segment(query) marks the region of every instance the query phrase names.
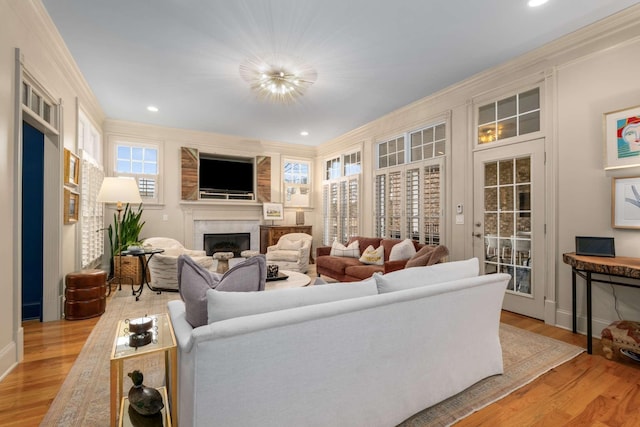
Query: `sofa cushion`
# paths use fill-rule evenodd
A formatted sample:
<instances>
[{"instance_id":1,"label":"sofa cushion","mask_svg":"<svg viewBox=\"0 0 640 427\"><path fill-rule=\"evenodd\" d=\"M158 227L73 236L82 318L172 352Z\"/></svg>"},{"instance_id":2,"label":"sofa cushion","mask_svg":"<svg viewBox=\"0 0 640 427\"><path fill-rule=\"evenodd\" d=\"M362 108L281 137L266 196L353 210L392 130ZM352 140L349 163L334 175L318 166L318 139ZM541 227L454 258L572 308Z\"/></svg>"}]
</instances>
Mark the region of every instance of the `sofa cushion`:
<instances>
[{"instance_id":1,"label":"sofa cushion","mask_svg":"<svg viewBox=\"0 0 640 427\"><path fill-rule=\"evenodd\" d=\"M383 273L384 271L384 266L369 265L357 264L359 265L348 266L344 269L345 275L356 279L363 280L371 277L374 273L378 272Z\"/></svg>"},{"instance_id":2,"label":"sofa cushion","mask_svg":"<svg viewBox=\"0 0 640 427\"><path fill-rule=\"evenodd\" d=\"M235 265L222 275L218 283L211 287L219 291L236 292L261 291L264 290L266 282L266 261L264 255L259 255L247 259Z\"/></svg>"},{"instance_id":3,"label":"sofa cushion","mask_svg":"<svg viewBox=\"0 0 640 427\"><path fill-rule=\"evenodd\" d=\"M378 294L375 279L369 278L368 280L346 284L336 283L299 288L294 288L260 292L249 292L235 293L212 290L207 291L208 323L234 318L316 304Z\"/></svg>"},{"instance_id":4,"label":"sofa cushion","mask_svg":"<svg viewBox=\"0 0 640 427\"><path fill-rule=\"evenodd\" d=\"M401 242L393 246L390 253L388 260L391 261L404 260L408 260L416 254L416 249L412 240L410 239L406 239Z\"/></svg>"},{"instance_id":5,"label":"sofa cushion","mask_svg":"<svg viewBox=\"0 0 640 427\"><path fill-rule=\"evenodd\" d=\"M326 269L334 272L340 275L344 275L347 267L354 266L359 266L363 265L360 263L358 258L343 257L329 256L323 256L322 259L318 258L315 262L319 265L321 264L323 269Z\"/></svg>"},{"instance_id":6,"label":"sofa cushion","mask_svg":"<svg viewBox=\"0 0 640 427\"><path fill-rule=\"evenodd\" d=\"M445 246L439 245L441 246L424 246L411 257L406 263L405 268L424 266L436 264L439 260L448 255L448 250Z\"/></svg>"},{"instance_id":7,"label":"sofa cushion","mask_svg":"<svg viewBox=\"0 0 640 427\"><path fill-rule=\"evenodd\" d=\"M384 265L384 248L381 246L375 249L371 244L365 250L361 257L359 259L360 263L371 265Z\"/></svg>"},{"instance_id":8,"label":"sofa cushion","mask_svg":"<svg viewBox=\"0 0 640 427\"><path fill-rule=\"evenodd\" d=\"M440 283L478 276L479 272L479 262L477 258L473 258L468 260L443 263L430 266L409 268L392 272L384 275L379 273L374 274L379 294L382 293L392 292L424 286L432 284Z\"/></svg>"},{"instance_id":9,"label":"sofa cushion","mask_svg":"<svg viewBox=\"0 0 640 427\"><path fill-rule=\"evenodd\" d=\"M372 238L359 236L354 236L349 239L348 244L350 244L355 241L359 242L360 253L357 258L359 258L367 247L371 245L375 248L379 247L382 239L376 237Z\"/></svg>"},{"instance_id":10,"label":"sofa cushion","mask_svg":"<svg viewBox=\"0 0 640 427\"><path fill-rule=\"evenodd\" d=\"M357 240L352 242L346 247L340 243L335 240L332 244L331 251L330 255L333 256L344 257L359 258L360 256L359 242Z\"/></svg>"},{"instance_id":11,"label":"sofa cushion","mask_svg":"<svg viewBox=\"0 0 640 427\"><path fill-rule=\"evenodd\" d=\"M186 312L186 320L195 328L207 324L207 304L206 291L210 289L214 286L214 281L210 272L198 264L190 257L185 255L178 256L177 270L178 278L178 287L180 295L185 304Z\"/></svg>"}]
</instances>

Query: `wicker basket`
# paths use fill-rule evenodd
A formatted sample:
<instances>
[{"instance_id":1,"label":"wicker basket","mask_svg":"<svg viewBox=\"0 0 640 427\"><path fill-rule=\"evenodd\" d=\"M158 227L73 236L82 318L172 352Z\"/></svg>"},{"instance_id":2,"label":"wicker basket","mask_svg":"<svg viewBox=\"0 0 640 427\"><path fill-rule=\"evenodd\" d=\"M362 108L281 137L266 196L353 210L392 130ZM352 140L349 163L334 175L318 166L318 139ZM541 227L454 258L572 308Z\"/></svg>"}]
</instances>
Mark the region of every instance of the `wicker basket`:
<instances>
[{"instance_id":1,"label":"wicker basket","mask_svg":"<svg viewBox=\"0 0 640 427\"><path fill-rule=\"evenodd\" d=\"M122 284L130 283L133 279L133 284L137 286L142 283L142 258L137 256L114 256L114 277L116 278L123 277ZM146 280L149 281L150 277L148 266L146 267Z\"/></svg>"}]
</instances>

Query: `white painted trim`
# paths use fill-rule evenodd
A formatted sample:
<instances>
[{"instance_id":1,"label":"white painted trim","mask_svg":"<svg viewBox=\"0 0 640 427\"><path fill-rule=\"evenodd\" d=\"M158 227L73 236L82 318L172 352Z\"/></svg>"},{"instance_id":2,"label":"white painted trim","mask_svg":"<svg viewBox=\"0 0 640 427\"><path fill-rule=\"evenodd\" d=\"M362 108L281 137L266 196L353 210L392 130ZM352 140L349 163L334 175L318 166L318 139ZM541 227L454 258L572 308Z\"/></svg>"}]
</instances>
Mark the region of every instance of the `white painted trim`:
<instances>
[{"instance_id":1,"label":"white painted trim","mask_svg":"<svg viewBox=\"0 0 640 427\"><path fill-rule=\"evenodd\" d=\"M22 294L21 290L22 278L21 270L22 262L22 187L15 184L14 189L13 222L13 281L12 285L13 291L13 321L12 330L14 341L18 345L14 354L13 363L21 362L24 353L23 342L18 340L22 326ZM23 68L22 63L22 55L20 49L16 47L15 52L15 77L14 122L14 136L13 167L14 171L13 178L15 183L21 182L22 170L22 163L21 158L23 149L22 136L22 113L21 102L22 72Z\"/></svg>"},{"instance_id":2,"label":"white painted trim","mask_svg":"<svg viewBox=\"0 0 640 427\"><path fill-rule=\"evenodd\" d=\"M556 311L557 319L555 326L568 330L572 330L572 313L569 311L561 309ZM592 329L593 333L592 338L599 339L601 338L601 331L612 323L608 320L592 317ZM586 315L582 315L578 314L577 319L577 332L583 335L586 335L587 323Z\"/></svg>"},{"instance_id":3,"label":"white painted trim","mask_svg":"<svg viewBox=\"0 0 640 427\"><path fill-rule=\"evenodd\" d=\"M16 367L18 363L15 359L15 355L17 354L17 345L15 341L10 341L0 352L0 382Z\"/></svg>"}]
</instances>

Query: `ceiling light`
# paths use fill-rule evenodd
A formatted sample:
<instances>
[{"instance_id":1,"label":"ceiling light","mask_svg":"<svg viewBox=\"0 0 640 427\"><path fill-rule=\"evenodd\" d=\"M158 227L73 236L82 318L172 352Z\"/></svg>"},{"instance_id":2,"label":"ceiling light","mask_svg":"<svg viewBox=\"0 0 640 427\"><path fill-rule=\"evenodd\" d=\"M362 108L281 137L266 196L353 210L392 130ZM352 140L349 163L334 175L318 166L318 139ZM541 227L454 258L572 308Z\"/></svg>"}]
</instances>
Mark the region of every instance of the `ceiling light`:
<instances>
[{"instance_id":1,"label":"ceiling light","mask_svg":"<svg viewBox=\"0 0 640 427\"><path fill-rule=\"evenodd\" d=\"M243 62L239 68L240 74L244 80L248 82L251 90L255 92L259 97L275 103L290 103L295 101L298 97L303 96L305 92L317 79L317 72L310 66L296 59L282 57L263 59L253 59Z\"/></svg>"},{"instance_id":2,"label":"ceiling light","mask_svg":"<svg viewBox=\"0 0 640 427\"><path fill-rule=\"evenodd\" d=\"M147 109L148 111L153 112L157 112L160 110L157 107L153 106L148 106Z\"/></svg>"},{"instance_id":3,"label":"ceiling light","mask_svg":"<svg viewBox=\"0 0 640 427\"><path fill-rule=\"evenodd\" d=\"M535 7L540 6L548 2L548 0L529 0L528 2L528 6L531 7Z\"/></svg>"},{"instance_id":4,"label":"ceiling light","mask_svg":"<svg viewBox=\"0 0 640 427\"><path fill-rule=\"evenodd\" d=\"M302 136L308 136L309 134L309 132L307 131L301 131L300 134Z\"/></svg>"}]
</instances>

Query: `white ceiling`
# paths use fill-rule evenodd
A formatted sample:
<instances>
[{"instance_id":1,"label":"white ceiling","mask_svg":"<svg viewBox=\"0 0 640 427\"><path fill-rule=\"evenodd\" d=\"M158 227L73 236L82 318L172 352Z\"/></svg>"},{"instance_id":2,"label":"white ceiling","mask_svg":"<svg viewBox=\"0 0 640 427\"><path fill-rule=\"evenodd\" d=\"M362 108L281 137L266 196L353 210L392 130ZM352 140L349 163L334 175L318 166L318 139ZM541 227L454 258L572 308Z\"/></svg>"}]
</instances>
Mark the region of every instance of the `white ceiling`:
<instances>
[{"instance_id":1,"label":"white ceiling","mask_svg":"<svg viewBox=\"0 0 640 427\"><path fill-rule=\"evenodd\" d=\"M631 0L555 0L535 9L527 7L527 0L124 0L42 0L89 84L109 118L227 134L265 140L314 145L324 142L459 81L499 64L637 3ZM239 65L249 57L284 54L301 58L317 69L318 79L296 105L276 105L256 99L239 73ZM147 105L157 105L159 112L153 113L146 110ZM300 135L302 129L310 133L306 138Z\"/></svg>"}]
</instances>

